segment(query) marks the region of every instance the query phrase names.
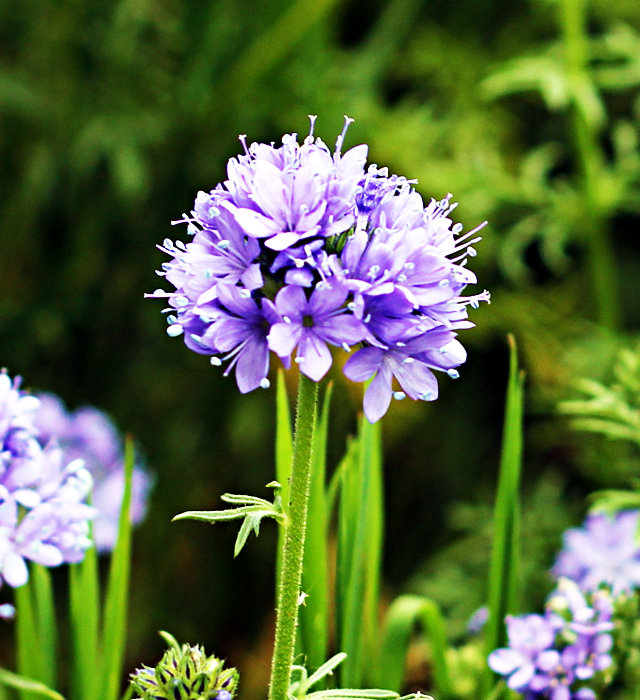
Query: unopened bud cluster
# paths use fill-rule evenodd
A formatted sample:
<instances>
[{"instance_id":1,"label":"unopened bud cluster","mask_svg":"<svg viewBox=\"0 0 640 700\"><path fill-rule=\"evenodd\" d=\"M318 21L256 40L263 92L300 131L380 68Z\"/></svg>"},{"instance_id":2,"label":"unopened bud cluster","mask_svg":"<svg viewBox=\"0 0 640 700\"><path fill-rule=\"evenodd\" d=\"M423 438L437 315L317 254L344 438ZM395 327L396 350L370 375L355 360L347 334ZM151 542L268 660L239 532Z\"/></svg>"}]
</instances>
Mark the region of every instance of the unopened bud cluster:
<instances>
[{"instance_id":1,"label":"unopened bud cluster","mask_svg":"<svg viewBox=\"0 0 640 700\"><path fill-rule=\"evenodd\" d=\"M136 697L142 700L231 700L235 694L239 677L237 670L233 668L224 669L224 661L212 656L207 657L202 646L179 645L175 643L165 653L162 659L155 668L144 667L135 671L131 676L131 681Z\"/></svg>"}]
</instances>

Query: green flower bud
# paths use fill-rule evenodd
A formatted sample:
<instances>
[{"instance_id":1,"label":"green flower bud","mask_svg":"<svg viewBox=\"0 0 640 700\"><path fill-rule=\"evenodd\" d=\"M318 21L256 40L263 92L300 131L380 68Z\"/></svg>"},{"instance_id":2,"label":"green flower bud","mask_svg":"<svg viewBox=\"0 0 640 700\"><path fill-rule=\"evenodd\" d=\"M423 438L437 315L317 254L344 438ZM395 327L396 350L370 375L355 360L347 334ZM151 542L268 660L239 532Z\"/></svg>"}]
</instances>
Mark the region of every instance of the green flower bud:
<instances>
[{"instance_id":1,"label":"green flower bud","mask_svg":"<svg viewBox=\"0 0 640 700\"><path fill-rule=\"evenodd\" d=\"M239 676L235 668L224 669L224 662L213 656L207 657L202 647L185 644L180 646L172 636L165 632L160 632L164 639L169 643L170 647L155 668L143 666L131 675L131 683L136 697L140 700L232 700L236 692Z\"/></svg>"}]
</instances>

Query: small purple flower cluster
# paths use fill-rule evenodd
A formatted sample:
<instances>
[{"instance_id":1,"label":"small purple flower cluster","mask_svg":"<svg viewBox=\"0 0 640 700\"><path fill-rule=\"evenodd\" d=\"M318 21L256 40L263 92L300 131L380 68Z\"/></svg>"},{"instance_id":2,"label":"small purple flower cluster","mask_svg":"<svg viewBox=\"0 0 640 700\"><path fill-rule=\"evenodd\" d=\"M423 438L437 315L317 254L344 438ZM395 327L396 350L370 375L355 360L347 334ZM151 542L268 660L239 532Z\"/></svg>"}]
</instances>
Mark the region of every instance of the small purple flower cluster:
<instances>
[{"instance_id":1,"label":"small purple flower cluster","mask_svg":"<svg viewBox=\"0 0 640 700\"><path fill-rule=\"evenodd\" d=\"M40 405L39 399L20 390L19 377L12 381L4 370L0 372L0 586L4 580L12 587L22 586L28 579L27 559L45 566L51 566L80 561L86 549L92 544L89 538L89 520L95 516L95 510L84 501L92 489L92 477L80 459L64 460L62 451L55 441L50 441L44 448L38 441L34 420Z\"/></svg>"},{"instance_id":2,"label":"small purple flower cluster","mask_svg":"<svg viewBox=\"0 0 640 700\"><path fill-rule=\"evenodd\" d=\"M589 514L584 527L568 529L563 536L564 548L557 559L551 572L557 577L567 577L576 582L583 591L594 591L602 584L610 585L614 597L640 587L640 545L638 541L638 510L621 511L613 517L603 514Z\"/></svg>"},{"instance_id":3,"label":"small purple flower cluster","mask_svg":"<svg viewBox=\"0 0 640 700\"><path fill-rule=\"evenodd\" d=\"M110 552L116 544L120 510L124 491L124 456L121 436L109 417L103 412L91 406L83 407L69 413L60 399L53 394L38 394L40 406L35 417L34 424L38 432L38 440L43 447L55 438L63 451L65 460L82 459L93 480L92 504L96 509L97 513L93 521L92 536L98 552ZM135 464L133 474L130 515L133 525L138 523L145 517L148 496L152 483L151 475L139 464Z\"/></svg>"},{"instance_id":4,"label":"small purple flower cluster","mask_svg":"<svg viewBox=\"0 0 640 700\"><path fill-rule=\"evenodd\" d=\"M497 673L507 677L508 687L524 694L530 700L545 698L552 700L595 700L596 696L593 690L583 684L612 665L610 653L613 643L610 633L614 626L612 622L613 600L608 590L602 589L585 596L576 583L568 579L560 579L557 587L548 600L544 615L533 614L506 617L509 647L495 650L488 658L489 667Z\"/></svg>"},{"instance_id":5,"label":"small purple flower cluster","mask_svg":"<svg viewBox=\"0 0 640 700\"><path fill-rule=\"evenodd\" d=\"M177 290L172 293L160 289L147 296L168 298L168 335L184 337L185 344L195 352L210 355L214 366L229 360L225 375L235 368L236 383L242 394L268 385L269 357L273 351L288 368L293 353L302 373L318 382L333 364L329 346L341 347L348 352L359 346L343 368L346 376L356 382L373 378L364 398L364 411L371 423L385 415L392 397L435 400L439 389L432 370L443 370L454 379L467 356L454 331L472 326L466 308L490 300L487 291L474 296L461 296L465 285L476 282L476 276L464 266L468 256L475 256L476 230L461 236L462 226L452 224L450 196L425 206L409 180L372 165L365 171L368 146L361 144L341 155L348 119L332 154L322 140L313 138L313 116L310 133L299 146L296 134L284 135L281 147L258 143L247 145L241 136L245 153L228 161L228 179L209 193L199 192L191 216L183 215L193 242L165 240L160 249L172 257L159 271ZM394 377L402 390L394 392Z\"/></svg>"}]
</instances>

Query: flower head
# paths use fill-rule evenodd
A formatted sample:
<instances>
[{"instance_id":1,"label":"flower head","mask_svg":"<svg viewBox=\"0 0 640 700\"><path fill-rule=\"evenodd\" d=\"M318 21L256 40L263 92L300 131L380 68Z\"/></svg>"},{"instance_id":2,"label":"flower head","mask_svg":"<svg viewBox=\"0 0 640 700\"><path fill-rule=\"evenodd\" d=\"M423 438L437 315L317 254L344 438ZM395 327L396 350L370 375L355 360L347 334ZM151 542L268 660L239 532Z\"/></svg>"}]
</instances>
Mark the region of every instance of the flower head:
<instances>
[{"instance_id":1,"label":"flower head","mask_svg":"<svg viewBox=\"0 0 640 700\"><path fill-rule=\"evenodd\" d=\"M120 508L124 492L124 472L122 440L115 426L106 414L90 405L69 413L60 399L52 394L39 394L40 406L35 416L34 423L40 445L45 446L55 438L67 461L82 459L93 480L92 503L97 513L93 523L93 535L96 547L101 552L112 551L116 541ZM134 524L138 523L145 517L148 493L151 487L151 477L141 465L135 464L133 475L131 507L131 517Z\"/></svg>"},{"instance_id":2,"label":"flower head","mask_svg":"<svg viewBox=\"0 0 640 700\"><path fill-rule=\"evenodd\" d=\"M595 700L595 693L585 683L610 667L613 661L609 653L613 645L611 633L614 626L611 620L613 605L609 591L601 590L587 596L583 595L576 583L567 579L560 579L557 589L549 597L544 615L509 616L506 620L510 647L495 650L488 658L489 665L495 672L508 677L507 686L525 694L529 699L544 698L551 700Z\"/></svg>"},{"instance_id":3,"label":"flower head","mask_svg":"<svg viewBox=\"0 0 640 700\"><path fill-rule=\"evenodd\" d=\"M235 668L224 668L224 662L214 656L207 656L201 646L179 645L173 637L164 631L162 635L170 644L170 649L166 651L161 660L155 668L144 666L131 674L131 682L135 696L141 700L232 700L237 688L238 680L238 673Z\"/></svg>"},{"instance_id":4,"label":"flower head","mask_svg":"<svg viewBox=\"0 0 640 700\"><path fill-rule=\"evenodd\" d=\"M583 527L569 529L564 534L564 547L557 558L552 571L555 576L569 578L577 582L584 591L594 591L602 584L610 585L614 596L624 591L629 591L640 586L640 544L637 539L638 527L638 510L618 512L613 518L603 514L590 514Z\"/></svg>"},{"instance_id":5,"label":"flower head","mask_svg":"<svg viewBox=\"0 0 640 700\"><path fill-rule=\"evenodd\" d=\"M92 478L81 459L66 460L58 444L53 439L44 447L38 442L35 424L40 406L40 400L20 390L20 379L11 380L3 370L0 374L0 586L3 580L15 587L23 585L28 579L27 559L45 566L56 566L66 562L79 562L92 542L89 538L89 521L95 516L95 510L85 502L92 487Z\"/></svg>"},{"instance_id":6,"label":"flower head","mask_svg":"<svg viewBox=\"0 0 640 700\"><path fill-rule=\"evenodd\" d=\"M410 182L372 164L365 172L367 146L361 145L341 153L349 119L332 152L313 132L315 117L311 118L311 131L300 146L295 134L284 135L281 146L253 143L248 148L242 136L244 153L228 161L227 180L208 193L199 192L192 213L184 216L192 242L165 240L160 249L171 257L158 272L176 288L172 293L160 289L148 296L168 299L168 335L184 337L185 344L195 352L211 355L213 365L229 361L225 375L233 368L241 393L270 385L267 378L271 351L288 365L293 352L303 374L318 382L332 366L331 346L356 351L344 368L347 376L357 382L374 377L364 402L365 413L372 423L385 414L392 396L433 401L438 395L434 369L455 377L467 354L456 339L457 330L470 327L466 308L489 298L487 293L463 297L464 286L477 282L474 274L465 267L467 257L475 255L476 229L461 236L462 226L451 222L451 195L440 201L433 200L426 206Z\"/></svg>"}]
</instances>

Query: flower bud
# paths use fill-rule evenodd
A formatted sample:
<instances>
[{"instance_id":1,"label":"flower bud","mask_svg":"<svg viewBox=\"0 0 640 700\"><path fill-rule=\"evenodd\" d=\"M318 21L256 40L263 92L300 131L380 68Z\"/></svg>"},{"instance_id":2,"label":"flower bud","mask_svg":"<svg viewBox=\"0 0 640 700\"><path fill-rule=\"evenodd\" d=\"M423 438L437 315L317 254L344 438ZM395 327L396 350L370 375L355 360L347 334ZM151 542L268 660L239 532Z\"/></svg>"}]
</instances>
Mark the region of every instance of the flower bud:
<instances>
[{"instance_id":1,"label":"flower bud","mask_svg":"<svg viewBox=\"0 0 640 700\"><path fill-rule=\"evenodd\" d=\"M207 657L202 646L179 645L175 639L164 631L161 636L171 645L155 668L144 667L135 671L130 677L136 698L140 700L232 700L236 692L239 676L235 668L224 669L224 662L213 656Z\"/></svg>"}]
</instances>

